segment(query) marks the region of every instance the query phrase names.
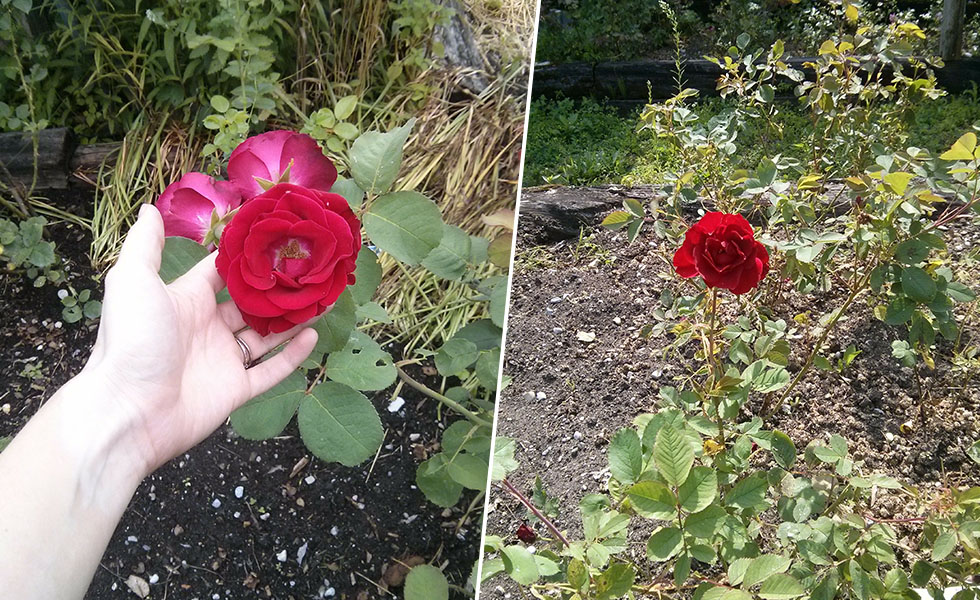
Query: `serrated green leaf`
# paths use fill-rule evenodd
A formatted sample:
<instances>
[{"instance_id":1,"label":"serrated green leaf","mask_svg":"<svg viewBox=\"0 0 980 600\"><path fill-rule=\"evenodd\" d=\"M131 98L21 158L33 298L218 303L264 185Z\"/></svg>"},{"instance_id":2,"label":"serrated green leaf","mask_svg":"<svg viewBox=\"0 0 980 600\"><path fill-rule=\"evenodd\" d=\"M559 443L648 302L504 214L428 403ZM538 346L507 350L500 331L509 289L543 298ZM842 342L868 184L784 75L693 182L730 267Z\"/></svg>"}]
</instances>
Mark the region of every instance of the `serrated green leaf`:
<instances>
[{"instance_id":1,"label":"serrated green leaf","mask_svg":"<svg viewBox=\"0 0 980 600\"><path fill-rule=\"evenodd\" d=\"M797 579L784 573L778 573L771 576L764 581L758 594L762 598L766 600L787 600L801 596L806 592Z\"/></svg>"},{"instance_id":2,"label":"serrated green leaf","mask_svg":"<svg viewBox=\"0 0 980 600\"><path fill-rule=\"evenodd\" d=\"M390 355L382 349L378 343L362 332L354 331L349 340L342 350L330 354L327 359L325 374L332 380L362 391L376 391L385 389L397 379L397 372Z\"/></svg>"},{"instance_id":3,"label":"serrated green leaf","mask_svg":"<svg viewBox=\"0 0 980 600\"><path fill-rule=\"evenodd\" d=\"M744 509L753 508L757 508L765 502L765 495L768 487L768 483L764 474L759 473L755 473L740 480L725 496L724 501L725 505Z\"/></svg>"},{"instance_id":4,"label":"serrated green leaf","mask_svg":"<svg viewBox=\"0 0 980 600\"><path fill-rule=\"evenodd\" d=\"M598 577L596 581L596 600L609 600L622 597L629 592L633 585L636 574L632 566L619 562L614 562L603 572Z\"/></svg>"},{"instance_id":5,"label":"serrated green leaf","mask_svg":"<svg viewBox=\"0 0 980 600\"><path fill-rule=\"evenodd\" d=\"M665 424L658 432L653 454L655 463L660 474L668 484L676 487L684 483L689 475L695 459L694 451L686 439L670 424Z\"/></svg>"},{"instance_id":6,"label":"serrated green leaf","mask_svg":"<svg viewBox=\"0 0 980 600\"><path fill-rule=\"evenodd\" d=\"M464 487L473 490L482 491L486 490L489 465L486 458L467 452L457 454L448 464L448 472L451 478Z\"/></svg>"},{"instance_id":7,"label":"serrated green leaf","mask_svg":"<svg viewBox=\"0 0 980 600\"><path fill-rule=\"evenodd\" d=\"M681 530L675 527L664 527L655 532L649 539L647 545L647 556L652 560L656 562L662 562L668 560L680 552L683 546L683 539Z\"/></svg>"},{"instance_id":8,"label":"serrated green leaf","mask_svg":"<svg viewBox=\"0 0 980 600\"><path fill-rule=\"evenodd\" d=\"M357 211L363 203L365 192L357 184L353 179L338 178L330 189L330 192L338 194L344 197L351 209Z\"/></svg>"},{"instance_id":9,"label":"serrated green leaf","mask_svg":"<svg viewBox=\"0 0 980 600\"><path fill-rule=\"evenodd\" d=\"M749 588L766 580L773 575L779 573L784 573L789 567L791 563L790 559L786 557L772 554L765 554L753 559L746 569L742 582L743 588Z\"/></svg>"},{"instance_id":10,"label":"serrated green leaf","mask_svg":"<svg viewBox=\"0 0 980 600\"><path fill-rule=\"evenodd\" d=\"M411 191L403 191L387 194L376 199L363 219L365 230L373 243L399 260L410 265L419 264L440 244L445 232L439 208L429 199L420 193Z\"/></svg>"},{"instance_id":11,"label":"serrated green leaf","mask_svg":"<svg viewBox=\"0 0 980 600\"><path fill-rule=\"evenodd\" d=\"M331 309L312 324L312 328L316 330L318 335L315 351L320 354L332 353L342 350L348 343L356 324L356 308L349 290L345 290L339 297Z\"/></svg>"},{"instance_id":12,"label":"serrated green leaf","mask_svg":"<svg viewBox=\"0 0 980 600\"><path fill-rule=\"evenodd\" d=\"M906 296L917 302L923 303L927 303L933 300L937 292L937 285L934 279L921 267L903 267L901 276L902 288Z\"/></svg>"},{"instance_id":13,"label":"serrated green leaf","mask_svg":"<svg viewBox=\"0 0 980 600\"><path fill-rule=\"evenodd\" d=\"M422 261L421 265L439 277L450 280L459 280L466 273L467 265L471 250L471 240L469 235L459 227L445 224L442 238L438 246L429 253Z\"/></svg>"},{"instance_id":14,"label":"serrated green leaf","mask_svg":"<svg viewBox=\"0 0 980 600\"><path fill-rule=\"evenodd\" d=\"M643 470L643 460L639 437L636 431L632 429L621 429L614 434L609 445L609 461L611 474L620 482L628 485L636 482Z\"/></svg>"},{"instance_id":15,"label":"serrated green leaf","mask_svg":"<svg viewBox=\"0 0 980 600\"><path fill-rule=\"evenodd\" d=\"M718 483L715 471L711 468L698 466L692 469L687 479L678 489L678 497L683 509L690 513L696 513L710 505L715 499L717 495Z\"/></svg>"},{"instance_id":16,"label":"serrated green leaf","mask_svg":"<svg viewBox=\"0 0 980 600\"><path fill-rule=\"evenodd\" d=\"M374 406L364 395L349 387L336 382L324 382L315 387L310 394L303 396L298 413L298 422L301 436L307 447L320 459L329 462L338 462L346 466L355 466L373 457L382 442L383 432L380 420Z\"/></svg>"},{"instance_id":17,"label":"serrated green leaf","mask_svg":"<svg viewBox=\"0 0 980 600\"><path fill-rule=\"evenodd\" d=\"M366 246L359 251L356 262L355 275L355 283L348 288L355 303L361 305L371 301L382 279L382 271L376 254Z\"/></svg>"},{"instance_id":18,"label":"serrated green leaf","mask_svg":"<svg viewBox=\"0 0 980 600\"><path fill-rule=\"evenodd\" d=\"M494 440L494 450L491 475L493 481L500 481L507 477L509 473L518 468L519 464L515 460L514 455L516 447L515 441L511 438L499 436Z\"/></svg>"},{"instance_id":19,"label":"serrated green leaf","mask_svg":"<svg viewBox=\"0 0 980 600\"><path fill-rule=\"evenodd\" d=\"M529 585L537 581L540 576L537 565L533 555L525 548L521 546L514 545L505 547L501 550L505 571L516 582L522 585Z\"/></svg>"},{"instance_id":20,"label":"serrated green leaf","mask_svg":"<svg viewBox=\"0 0 980 600\"><path fill-rule=\"evenodd\" d=\"M720 505L714 504L707 507L701 511L690 515L684 520L684 527L685 531L698 538L703 539L711 539L715 534L719 532L728 516L728 514Z\"/></svg>"},{"instance_id":21,"label":"serrated green leaf","mask_svg":"<svg viewBox=\"0 0 980 600\"><path fill-rule=\"evenodd\" d=\"M634 510L643 517L662 520L668 520L676 517L677 513L676 505L677 501L672 491L663 483L652 481L641 481L628 488L627 493Z\"/></svg>"},{"instance_id":22,"label":"serrated green leaf","mask_svg":"<svg viewBox=\"0 0 980 600\"><path fill-rule=\"evenodd\" d=\"M263 440L272 438L280 434L295 414L306 392L307 380L303 371L295 371L264 393L250 400L230 414L231 427L242 437L251 440Z\"/></svg>"},{"instance_id":23,"label":"serrated green leaf","mask_svg":"<svg viewBox=\"0 0 980 600\"><path fill-rule=\"evenodd\" d=\"M372 131L362 134L353 144L350 153L350 167L352 176L361 189L376 194L385 193L390 189L396 178L401 164L403 149L415 123L414 117L404 125L387 133Z\"/></svg>"},{"instance_id":24,"label":"serrated green leaf","mask_svg":"<svg viewBox=\"0 0 980 600\"><path fill-rule=\"evenodd\" d=\"M444 377L448 377L457 374L473 365L479 357L480 353L476 345L471 341L458 337L454 337L445 343L435 356L435 365L440 374Z\"/></svg>"},{"instance_id":25,"label":"serrated green leaf","mask_svg":"<svg viewBox=\"0 0 980 600\"><path fill-rule=\"evenodd\" d=\"M454 506L459 500L462 494L463 486L457 482L448 473L448 460L445 453L440 452L420 464L416 472L416 484L430 502L445 508Z\"/></svg>"}]
</instances>

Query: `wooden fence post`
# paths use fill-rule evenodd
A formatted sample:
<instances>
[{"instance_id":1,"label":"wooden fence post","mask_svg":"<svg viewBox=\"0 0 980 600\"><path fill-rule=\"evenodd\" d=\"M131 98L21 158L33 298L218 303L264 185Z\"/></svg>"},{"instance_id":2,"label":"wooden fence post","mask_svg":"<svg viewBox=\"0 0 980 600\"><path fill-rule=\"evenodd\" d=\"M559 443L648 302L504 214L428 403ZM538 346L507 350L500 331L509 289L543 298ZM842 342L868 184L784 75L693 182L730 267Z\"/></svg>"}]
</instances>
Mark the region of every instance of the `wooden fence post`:
<instances>
[{"instance_id":1,"label":"wooden fence post","mask_svg":"<svg viewBox=\"0 0 980 600\"><path fill-rule=\"evenodd\" d=\"M943 0L942 21L940 28L940 55L944 62L960 58L962 51L963 28L965 20L967 0Z\"/></svg>"}]
</instances>

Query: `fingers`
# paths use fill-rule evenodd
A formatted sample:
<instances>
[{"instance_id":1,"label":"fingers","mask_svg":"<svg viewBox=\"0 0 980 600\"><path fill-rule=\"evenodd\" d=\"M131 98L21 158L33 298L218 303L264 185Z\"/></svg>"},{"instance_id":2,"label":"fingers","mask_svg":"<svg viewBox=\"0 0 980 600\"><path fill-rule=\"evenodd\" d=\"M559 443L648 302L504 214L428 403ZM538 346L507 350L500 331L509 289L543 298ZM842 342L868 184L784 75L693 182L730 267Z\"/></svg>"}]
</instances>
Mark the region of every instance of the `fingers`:
<instances>
[{"instance_id":1,"label":"fingers","mask_svg":"<svg viewBox=\"0 0 980 600\"><path fill-rule=\"evenodd\" d=\"M292 338L316 320L315 318L307 322L296 326L284 332L271 334L263 337L253 330L249 329L238 331L235 335L246 343L252 355L253 362L257 362L260 358L270 351Z\"/></svg>"},{"instance_id":2,"label":"fingers","mask_svg":"<svg viewBox=\"0 0 980 600\"><path fill-rule=\"evenodd\" d=\"M215 267L215 261L217 256L217 252L213 252L207 256L196 264L190 270L175 281L174 284L182 287L187 286L193 287L198 285L202 282L206 283L211 290L215 294L225 287L224 281L218 273Z\"/></svg>"},{"instance_id":3,"label":"fingers","mask_svg":"<svg viewBox=\"0 0 980 600\"><path fill-rule=\"evenodd\" d=\"M156 207L148 204L142 204L137 221L131 228L124 241L117 264L137 264L148 268L154 272L159 271L164 243L164 230L162 218Z\"/></svg>"},{"instance_id":4,"label":"fingers","mask_svg":"<svg viewBox=\"0 0 980 600\"><path fill-rule=\"evenodd\" d=\"M217 308L218 314L232 332L236 332L241 330L247 326L239 310L233 301L227 301L222 303L218 304Z\"/></svg>"},{"instance_id":5,"label":"fingers","mask_svg":"<svg viewBox=\"0 0 980 600\"><path fill-rule=\"evenodd\" d=\"M317 342L317 334L315 330L308 328L301 331L285 346L284 350L267 360L246 371L252 393L255 396L263 393L281 381L296 369L309 355Z\"/></svg>"}]
</instances>

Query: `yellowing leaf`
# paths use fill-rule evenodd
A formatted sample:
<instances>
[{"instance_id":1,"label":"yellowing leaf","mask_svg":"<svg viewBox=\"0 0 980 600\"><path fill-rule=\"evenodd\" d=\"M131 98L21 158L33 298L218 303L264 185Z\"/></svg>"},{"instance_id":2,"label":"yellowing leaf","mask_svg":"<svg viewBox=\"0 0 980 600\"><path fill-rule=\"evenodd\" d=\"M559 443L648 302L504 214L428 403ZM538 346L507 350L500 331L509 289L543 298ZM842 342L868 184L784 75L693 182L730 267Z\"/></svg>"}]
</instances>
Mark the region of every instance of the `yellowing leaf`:
<instances>
[{"instance_id":1,"label":"yellowing leaf","mask_svg":"<svg viewBox=\"0 0 980 600\"><path fill-rule=\"evenodd\" d=\"M719 453L724 450L724 446L712 439L706 439L703 444L703 450L705 454L709 456L713 456Z\"/></svg>"},{"instance_id":2,"label":"yellowing leaf","mask_svg":"<svg viewBox=\"0 0 980 600\"><path fill-rule=\"evenodd\" d=\"M837 48L833 41L827 40L820 46L819 51L819 55L833 54L837 52Z\"/></svg>"},{"instance_id":3,"label":"yellowing leaf","mask_svg":"<svg viewBox=\"0 0 980 600\"><path fill-rule=\"evenodd\" d=\"M857 7L853 4L848 4L845 10L845 15L847 19L851 22L856 22L858 18L859 14Z\"/></svg>"},{"instance_id":4,"label":"yellowing leaf","mask_svg":"<svg viewBox=\"0 0 980 600\"><path fill-rule=\"evenodd\" d=\"M912 174L905 172L895 172L886 174L882 177L884 182L895 194L903 195L908 186L909 181L913 178Z\"/></svg>"},{"instance_id":5,"label":"yellowing leaf","mask_svg":"<svg viewBox=\"0 0 980 600\"><path fill-rule=\"evenodd\" d=\"M944 160L972 160L974 157L974 152L977 146L977 137L973 132L968 132L959 138L948 151L940 155L940 158Z\"/></svg>"}]
</instances>

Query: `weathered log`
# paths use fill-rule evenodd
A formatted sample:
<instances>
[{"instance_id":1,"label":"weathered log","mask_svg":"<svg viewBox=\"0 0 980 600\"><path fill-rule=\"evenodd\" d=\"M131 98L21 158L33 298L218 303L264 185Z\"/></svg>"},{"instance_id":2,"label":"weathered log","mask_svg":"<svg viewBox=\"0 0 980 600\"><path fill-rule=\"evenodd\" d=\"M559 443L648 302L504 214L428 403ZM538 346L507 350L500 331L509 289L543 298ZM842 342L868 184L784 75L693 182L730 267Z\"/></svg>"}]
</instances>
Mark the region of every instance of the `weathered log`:
<instances>
[{"instance_id":1,"label":"weathered log","mask_svg":"<svg viewBox=\"0 0 980 600\"><path fill-rule=\"evenodd\" d=\"M598 99L607 99L618 105L635 105L647 103L648 99L663 100L676 95L675 65L673 60L641 60L637 61L600 63L595 65L585 63L548 64L536 66L532 93L536 97L555 97L559 95L570 98L592 97ZM947 91L957 93L971 88L971 82L980 83L980 58L965 58L948 62L944 68L935 70L938 83ZM698 59L685 61L683 70L684 86L698 90L703 95L715 95L718 77L723 73L718 66L707 60ZM804 63L815 61L814 57L788 58L786 64L804 71L805 76L812 79L813 71L803 67Z\"/></svg>"},{"instance_id":2,"label":"weathered log","mask_svg":"<svg viewBox=\"0 0 980 600\"><path fill-rule=\"evenodd\" d=\"M600 216L611 210L622 206L623 196L611 191L619 186L609 186L578 188L556 187L547 186L540 188L531 188L522 190L520 200L520 235L533 237L536 241L555 241L578 236L583 227L592 228L599 222ZM652 190L652 186L638 186L644 188Z\"/></svg>"},{"instance_id":3,"label":"weathered log","mask_svg":"<svg viewBox=\"0 0 980 600\"><path fill-rule=\"evenodd\" d=\"M121 142L110 142L79 146L70 160L69 168L72 181L78 181L88 183L94 183L103 164L110 168L114 163L121 147Z\"/></svg>"},{"instance_id":4,"label":"weathered log","mask_svg":"<svg viewBox=\"0 0 980 600\"><path fill-rule=\"evenodd\" d=\"M622 209L624 199L633 198L645 204L657 197L665 201L671 194L671 186L642 184L635 186L605 185L582 187L544 186L522 190L520 200L519 235L533 243L550 243L578 237L582 229L592 230L598 227L603 219L610 211ZM853 209L850 197L843 192L844 184L840 181L830 181L824 191L823 197L835 204L828 209L834 216L841 216ZM938 194L945 199L934 204L931 218L936 219L963 204L952 194L942 192ZM696 202L686 203L680 207L686 218L697 220L700 210L714 210L714 203L706 197ZM762 221L761 212L747 209L743 214L754 225L759 226ZM776 201L771 193L765 193L758 200L764 206Z\"/></svg>"},{"instance_id":5,"label":"weathered log","mask_svg":"<svg viewBox=\"0 0 980 600\"><path fill-rule=\"evenodd\" d=\"M69 160L75 148L75 138L67 127L42 130L37 135L37 178L34 182L35 156L33 135L29 133L20 132L0 133L0 163L3 167L0 171L0 177L12 177L15 183L29 188L33 181L37 189L66 189L68 185L68 170Z\"/></svg>"}]
</instances>

